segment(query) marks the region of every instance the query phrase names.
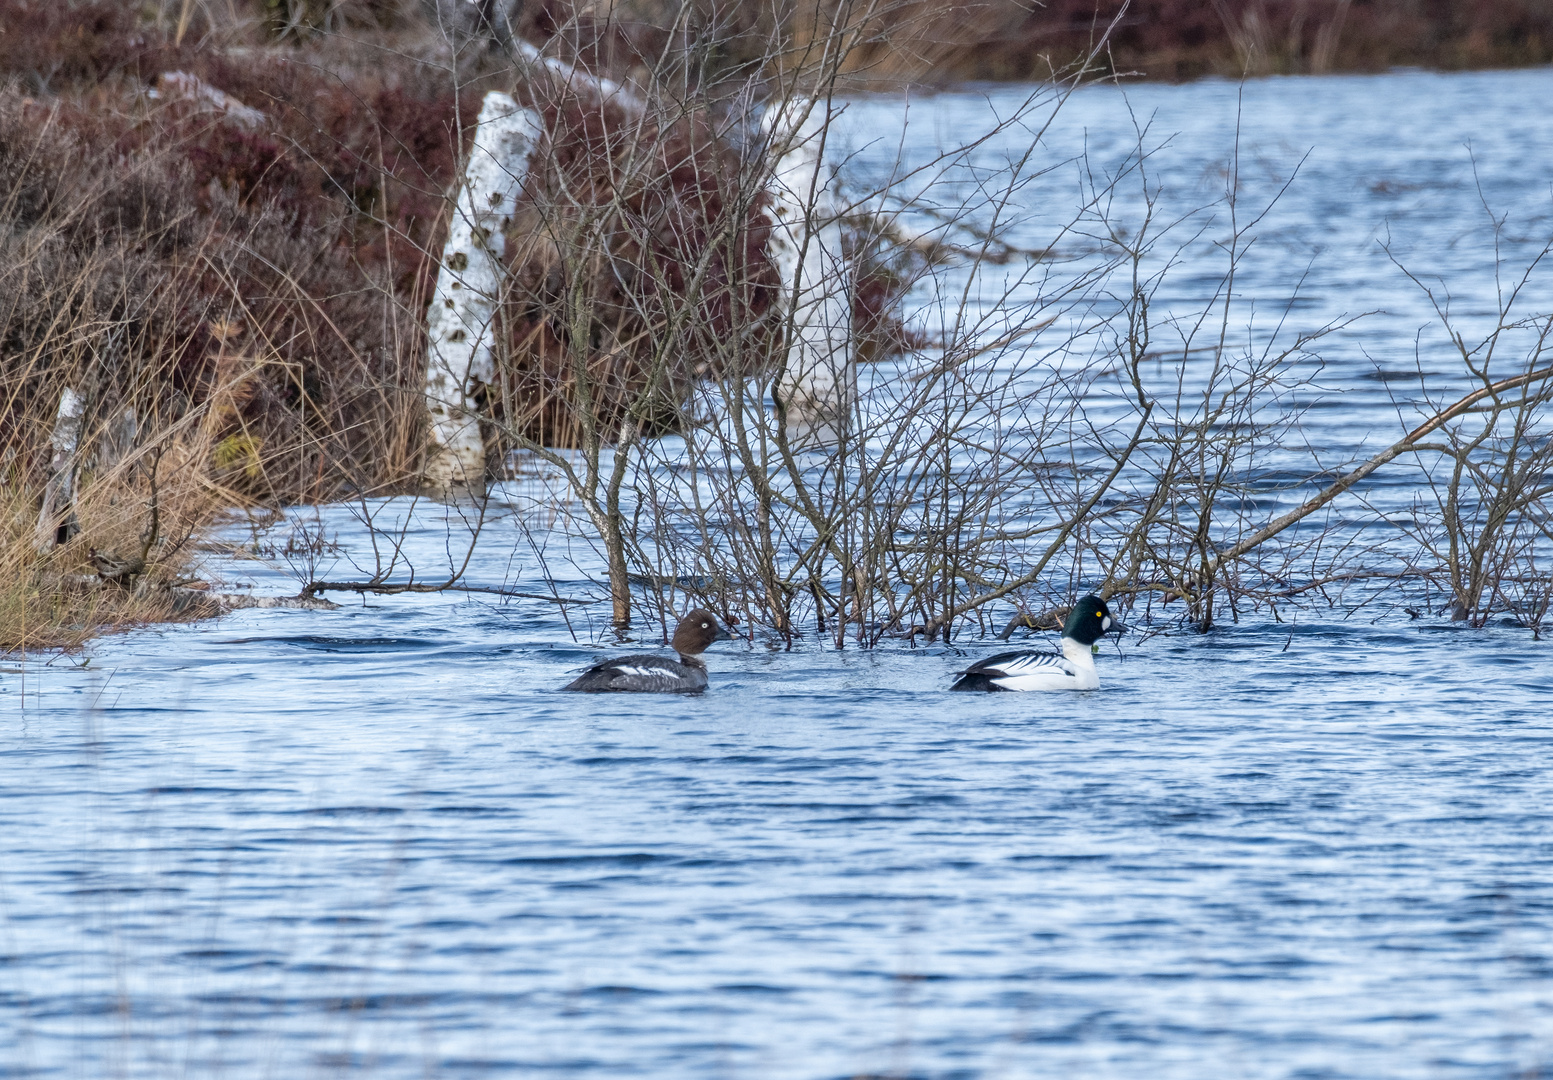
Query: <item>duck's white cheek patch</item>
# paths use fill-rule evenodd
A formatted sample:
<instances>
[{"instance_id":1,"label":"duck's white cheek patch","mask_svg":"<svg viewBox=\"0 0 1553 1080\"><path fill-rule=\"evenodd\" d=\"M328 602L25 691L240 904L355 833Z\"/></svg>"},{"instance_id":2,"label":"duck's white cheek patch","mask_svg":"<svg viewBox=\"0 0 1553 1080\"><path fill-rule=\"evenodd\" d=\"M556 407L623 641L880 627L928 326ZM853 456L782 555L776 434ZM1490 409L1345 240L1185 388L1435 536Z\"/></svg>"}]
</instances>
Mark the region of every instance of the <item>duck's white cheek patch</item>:
<instances>
[{"instance_id":1,"label":"duck's white cheek patch","mask_svg":"<svg viewBox=\"0 0 1553 1080\"><path fill-rule=\"evenodd\" d=\"M1107 616L1103 618L1102 629L1108 631L1112 624L1111 618Z\"/></svg>"}]
</instances>

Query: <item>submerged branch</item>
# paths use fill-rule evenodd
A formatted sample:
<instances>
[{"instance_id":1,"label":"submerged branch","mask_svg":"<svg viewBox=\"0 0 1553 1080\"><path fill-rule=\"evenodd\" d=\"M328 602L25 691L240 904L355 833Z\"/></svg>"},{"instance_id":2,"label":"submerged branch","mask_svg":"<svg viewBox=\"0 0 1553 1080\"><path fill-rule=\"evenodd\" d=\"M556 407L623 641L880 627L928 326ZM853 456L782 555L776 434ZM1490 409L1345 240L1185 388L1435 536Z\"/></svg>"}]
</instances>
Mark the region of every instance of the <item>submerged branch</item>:
<instances>
[{"instance_id":1,"label":"submerged branch","mask_svg":"<svg viewBox=\"0 0 1553 1080\"><path fill-rule=\"evenodd\" d=\"M1302 505L1277 518L1212 559L1207 567L1210 576L1226 563L1245 554L1326 505L1338 496L1398 456L1420 448L1419 441L1451 420L1469 412L1482 400L1506 391L1553 378L1553 365L1501 380L1478 389L1431 417L1400 440L1343 476Z\"/></svg>"},{"instance_id":2,"label":"submerged branch","mask_svg":"<svg viewBox=\"0 0 1553 1080\"><path fill-rule=\"evenodd\" d=\"M423 583L359 582L314 582L307 583L299 595L300 599L309 600L318 599L318 594L326 591L353 592L360 594L393 595L408 593L434 593L450 591L487 594L511 598L539 600L561 605L591 605L597 601L510 590L496 587L465 585L454 582Z\"/></svg>"},{"instance_id":3,"label":"submerged branch","mask_svg":"<svg viewBox=\"0 0 1553 1080\"><path fill-rule=\"evenodd\" d=\"M239 594L216 594L194 589L178 588L173 590L175 600L185 608L203 604L213 605L220 614L242 609L272 609L337 610L339 605L322 598L303 595L278 597L268 596L263 597Z\"/></svg>"}]
</instances>

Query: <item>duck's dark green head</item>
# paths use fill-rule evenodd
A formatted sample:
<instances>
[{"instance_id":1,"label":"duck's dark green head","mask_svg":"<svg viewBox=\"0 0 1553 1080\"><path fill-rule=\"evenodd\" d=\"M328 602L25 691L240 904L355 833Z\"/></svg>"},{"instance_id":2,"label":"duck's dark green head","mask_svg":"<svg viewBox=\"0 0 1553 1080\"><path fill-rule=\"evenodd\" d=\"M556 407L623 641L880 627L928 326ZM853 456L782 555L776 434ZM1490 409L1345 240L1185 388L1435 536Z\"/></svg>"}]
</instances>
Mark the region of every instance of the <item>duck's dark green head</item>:
<instances>
[{"instance_id":1,"label":"duck's dark green head","mask_svg":"<svg viewBox=\"0 0 1553 1080\"><path fill-rule=\"evenodd\" d=\"M1084 645L1093 645L1107 632L1125 630L1124 626L1114 619L1104 601L1093 595L1086 595L1075 604L1064 626L1063 636Z\"/></svg>"}]
</instances>

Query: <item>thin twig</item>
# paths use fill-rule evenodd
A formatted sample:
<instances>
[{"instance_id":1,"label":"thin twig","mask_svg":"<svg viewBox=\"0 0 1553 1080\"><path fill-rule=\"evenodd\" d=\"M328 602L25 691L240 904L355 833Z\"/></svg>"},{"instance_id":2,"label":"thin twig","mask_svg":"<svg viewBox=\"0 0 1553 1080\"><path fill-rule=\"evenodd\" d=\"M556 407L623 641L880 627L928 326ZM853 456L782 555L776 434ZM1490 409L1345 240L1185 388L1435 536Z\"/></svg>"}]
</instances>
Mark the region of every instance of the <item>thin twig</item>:
<instances>
[{"instance_id":1,"label":"thin twig","mask_svg":"<svg viewBox=\"0 0 1553 1080\"><path fill-rule=\"evenodd\" d=\"M312 581L303 588L300 596L307 599L316 598L319 593L330 591L353 592L360 594L391 595L406 593L432 593L452 591L496 595L509 598L532 599L563 605L590 605L599 601L563 597L510 590L496 587L465 585L452 582L426 583L358 582L326 582Z\"/></svg>"}]
</instances>

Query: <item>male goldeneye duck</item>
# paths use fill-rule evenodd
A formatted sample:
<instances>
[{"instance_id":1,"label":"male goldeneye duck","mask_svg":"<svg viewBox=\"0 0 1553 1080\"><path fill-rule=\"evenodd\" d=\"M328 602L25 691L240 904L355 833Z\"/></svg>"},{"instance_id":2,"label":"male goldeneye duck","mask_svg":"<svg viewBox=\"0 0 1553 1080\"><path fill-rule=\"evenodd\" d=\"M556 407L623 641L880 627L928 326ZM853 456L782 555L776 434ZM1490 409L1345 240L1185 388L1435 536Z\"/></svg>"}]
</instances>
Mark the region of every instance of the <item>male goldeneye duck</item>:
<instances>
[{"instance_id":1,"label":"male goldeneye duck","mask_svg":"<svg viewBox=\"0 0 1553 1080\"><path fill-rule=\"evenodd\" d=\"M596 692L626 691L642 692L697 693L708 687L707 669L699 657L713 642L732 639L733 635L719 624L715 616L705 609L695 609L678 623L670 644L679 655L678 661L651 654L634 655L602 661L590 667L562 690Z\"/></svg>"},{"instance_id":2,"label":"male goldeneye duck","mask_svg":"<svg viewBox=\"0 0 1553 1080\"><path fill-rule=\"evenodd\" d=\"M1063 628L1061 655L1031 650L1001 653L981 661L960 673L960 678L950 689L954 691L988 691L1094 690L1098 688L1099 682L1091 648L1106 632L1126 630L1124 626L1114 621L1104 601L1093 595L1082 597L1073 608Z\"/></svg>"}]
</instances>

